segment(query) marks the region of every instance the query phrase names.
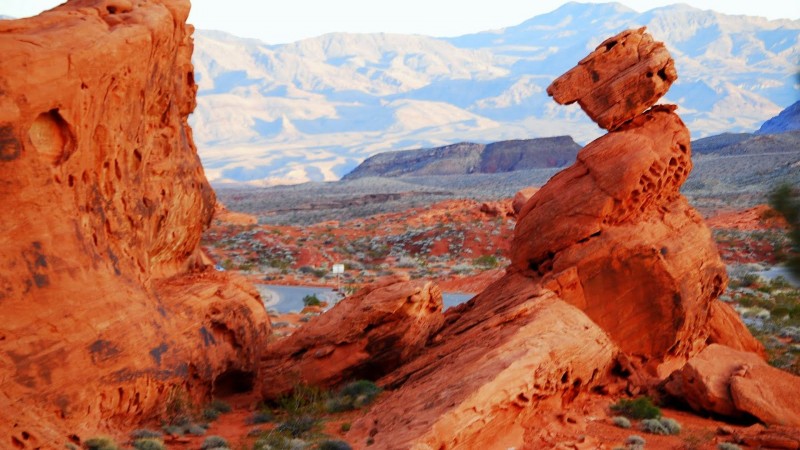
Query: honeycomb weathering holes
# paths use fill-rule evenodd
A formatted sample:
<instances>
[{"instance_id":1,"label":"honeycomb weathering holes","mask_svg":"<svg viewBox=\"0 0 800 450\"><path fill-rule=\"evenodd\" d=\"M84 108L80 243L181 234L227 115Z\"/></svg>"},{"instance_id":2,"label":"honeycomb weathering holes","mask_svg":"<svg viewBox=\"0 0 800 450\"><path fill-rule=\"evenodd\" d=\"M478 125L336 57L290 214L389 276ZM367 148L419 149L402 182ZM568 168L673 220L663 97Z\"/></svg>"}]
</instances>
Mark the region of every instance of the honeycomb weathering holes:
<instances>
[{"instance_id":1,"label":"honeycomb weathering holes","mask_svg":"<svg viewBox=\"0 0 800 450\"><path fill-rule=\"evenodd\" d=\"M58 109L51 109L50 111L42 113L32 123L28 133L31 143L36 151L47 161L56 166L61 164L67 160L75 150L75 141L67 123L60 114Z\"/></svg>"}]
</instances>

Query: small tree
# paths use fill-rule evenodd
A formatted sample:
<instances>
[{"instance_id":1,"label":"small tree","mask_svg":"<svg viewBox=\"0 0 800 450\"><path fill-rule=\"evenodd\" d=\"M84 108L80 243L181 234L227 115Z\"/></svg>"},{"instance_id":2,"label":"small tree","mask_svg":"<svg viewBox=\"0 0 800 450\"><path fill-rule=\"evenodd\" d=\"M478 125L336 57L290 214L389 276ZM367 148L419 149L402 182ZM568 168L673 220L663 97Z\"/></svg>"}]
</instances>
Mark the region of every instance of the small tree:
<instances>
[{"instance_id":1,"label":"small tree","mask_svg":"<svg viewBox=\"0 0 800 450\"><path fill-rule=\"evenodd\" d=\"M314 294L312 294L304 296L303 301L304 306L320 306L321 302L318 297Z\"/></svg>"},{"instance_id":2,"label":"small tree","mask_svg":"<svg viewBox=\"0 0 800 450\"><path fill-rule=\"evenodd\" d=\"M795 275L800 276L800 189L794 187L787 183L783 183L776 187L769 195L769 202L770 206L781 214L786 220L790 226L789 237L792 243L792 247L789 252L788 256L787 265L790 271Z\"/></svg>"}]
</instances>

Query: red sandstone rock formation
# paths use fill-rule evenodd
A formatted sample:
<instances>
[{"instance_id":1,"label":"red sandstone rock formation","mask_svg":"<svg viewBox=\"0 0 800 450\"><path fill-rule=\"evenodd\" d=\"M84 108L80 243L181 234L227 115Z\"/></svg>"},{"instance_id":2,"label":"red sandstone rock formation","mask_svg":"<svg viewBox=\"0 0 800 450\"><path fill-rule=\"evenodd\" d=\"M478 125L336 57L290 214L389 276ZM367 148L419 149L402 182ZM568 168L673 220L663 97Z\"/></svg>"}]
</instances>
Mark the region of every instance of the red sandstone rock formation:
<instances>
[{"instance_id":1,"label":"red sandstone rock formation","mask_svg":"<svg viewBox=\"0 0 800 450\"><path fill-rule=\"evenodd\" d=\"M528 187L522 189L515 194L512 201L512 208L515 215L518 215L524 206L528 201L539 189L538 187Z\"/></svg>"},{"instance_id":2,"label":"red sandstone rock formation","mask_svg":"<svg viewBox=\"0 0 800 450\"><path fill-rule=\"evenodd\" d=\"M263 357L260 374L261 392L266 398L274 398L289 391L298 384L332 387L349 380L360 379L376 379L388 373L409 360L427 343L428 337L442 326L442 297L438 287L430 282L389 279L380 284L370 286L345 299L323 315L315 317L297 333L270 345Z\"/></svg>"},{"instance_id":3,"label":"red sandstone rock formation","mask_svg":"<svg viewBox=\"0 0 800 450\"><path fill-rule=\"evenodd\" d=\"M616 360L622 370L631 373L631 381L648 385L663 379L703 349L713 334L717 340L737 339L743 328L727 328L725 319L709 325L716 297L724 290L727 278L707 226L678 191L691 169L689 133L672 106L651 107L676 78L668 52L640 29L624 32L608 40L547 90L560 102L579 101L592 118L613 131L581 149L574 165L555 176L521 208L512 246L512 264L507 275L467 303L445 313L445 324L418 358L378 382L394 390L353 426L348 436L357 447L372 439L376 448L538 448L544 441L538 419L545 409L564 407L584 390L609 382L608 372ZM742 347L756 341L739 338Z\"/></svg>"},{"instance_id":4,"label":"red sandstone rock formation","mask_svg":"<svg viewBox=\"0 0 800 450\"><path fill-rule=\"evenodd\" d=\"M468 303L448 312L446 325L423 355L381 380L380 384L396 391L390 393L363 418L354 423L348 438L359 449L370 436L376 448L395 449L418 448L533 448L540 429L535 417L541 409L560 410L578 395L607 377L617 350L606 334L580 311L521 275L510 275L495 283Z\"/></svg>"},{"instance_id":5,"label":"red sandstone rock formation","mask_svg":"<svg viewBox=\"0 0 800 450\"><path fill-rule=\"evenodd\" d=\"M167 395L176 387L186 387L199 400L215 385L222 387L252 373L270 326L257 293L228 275L211 272L189 274L203 268L198 243L214 207L214 194L205 179L186 119L195 106L191 27L184 24L189 11L189 0L110 1L84 0L71 2L33 18L0 22L0 174L4 213L0 217L0 299L6 319L0 326L0 444L2 448L63 448L64 443L137 423L160 413Z\"/></svg>"},{"instance_id":6,"label":"red sandstone rock formation","mask_svg":"<svg viewBox=\"0 0 800 450\"><path fill-rule=\"evenodd\" d=\"M607 130L611 130L646 110L665 94L677 77L672 58L663 43L655 42L643 29L625 31L601 43L594 52L579 62L577 66L558 78L548 87L547 92L560 104L570 104L577 101L590 118Z\"/></svg>"},{"instance_id":7,"label":"red sandstone rock formation","mask_svg":"<svg viewBox=\"0 0 800 450\"><path fill-rule=\"evenodd\" d=\"M767 424L800 427L800 399L796 396L800 385L800 378L770 366L757 354L735 350L721 345L713 344L692 359L680 370L672 374L664 385L666 391L679 400L683 400L696 411L714 413L729 417L755 417Z\"/></svg>"}]
</instances>

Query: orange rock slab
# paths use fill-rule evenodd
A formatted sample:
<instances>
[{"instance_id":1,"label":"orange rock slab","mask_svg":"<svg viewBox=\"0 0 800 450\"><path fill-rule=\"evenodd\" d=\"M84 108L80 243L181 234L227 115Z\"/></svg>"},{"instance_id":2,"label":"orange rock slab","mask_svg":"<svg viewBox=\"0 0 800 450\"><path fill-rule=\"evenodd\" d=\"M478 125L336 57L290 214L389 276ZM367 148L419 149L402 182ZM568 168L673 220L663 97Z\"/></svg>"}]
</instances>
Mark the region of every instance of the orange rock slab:
<instances>
[{"instance_id":1,"label":"orange rock slab","mask_svg":"<svg viewBox=\"0 0 800 450\"><path fill-rule=\"evenodd\" d=\"M729 417L754 417L768 425L800 427L800 400L797 395L800 390L800 377L791 374L769 366L760 356L754 353L741 351L717 344L712 344L692 359L681 369L672 374L664 384L664 389L674 398L684 401L696 411L714 413Z\"/></svg>"},{"instance_id":2,"label":"orange rock slab","mask_svg":"<svg viewBox=\"0 0 800 450\"><path fill-rule=\"evenodd\" d=\"M368 437L374 439L372 447L386 449L492 448L526 448L525 443L533 440L540 430L534 417L544 410L559 409L602 380L612 365L616 349L607 336L580 311L558 299L552 292L544 291L524 277L517 275L498 281L480 295L446 314L447 323L420 357L378 382L391 389L400 388L389 393L362 418L355 422L346 438L357 448L365 448Z\"/></svg>"},{"instance_id":3,"label":"orange rock slab","mask_svg":"<svg viewBox=\"0 0 800 450\"><path fill-rule=\"evenodd\" d=\"M343 300L325 313L312 319L302 328L287 338L272 343L262 357L259 380L263 397L272 399L289 392L298 384L332 387L349 380L362 379L376 379L390 372L409 360L424 347L430 335L441 327L443 321L442 308L442 296L438 286L430 282L389 279L379 284L370 286Z\"/></svg>"},{"instance_id":4,"label":"orange rock slab","mask_svg":"<svg viewBox=\"0 0 800 450\"><path fill-rule=\"evenodd\" d=\"M0 217L0 303L7 318L0 326L0 448L59 448L97 434L113 433L159 415L171 391L185 388L197 402L208 397L219 378L254 372L260 347L265 344L270 324L256 291L229 275L206 271L198 244L214 207L214 195L204 176L186 119L195 107L195 86L191 61L193 28L184 24L189 12L189 0L112 1L75 0L32 18L0 22L0 181L0 192L5 212Z\"/></svg>"}]
</instances>

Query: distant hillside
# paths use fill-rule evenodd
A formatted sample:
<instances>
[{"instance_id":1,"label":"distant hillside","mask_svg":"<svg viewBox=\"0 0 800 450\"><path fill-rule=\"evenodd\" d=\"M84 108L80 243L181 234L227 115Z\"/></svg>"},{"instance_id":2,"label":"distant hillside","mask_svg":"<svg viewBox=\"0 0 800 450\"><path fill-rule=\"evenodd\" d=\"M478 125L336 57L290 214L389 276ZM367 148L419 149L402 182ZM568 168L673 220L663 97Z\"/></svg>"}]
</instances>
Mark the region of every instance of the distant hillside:
<instances>
[{"instance_id":1,"label":"distant hillside","mask_svg":"<svg viewBox=\"0 0 800 450\"><path fill-rule=\"evenodd\" d=\"M488 144L462 143L433 148L380 153L370 157L342 179L349 180L366 177L390 177L413 176L454 175L481 173L496 173L532 169L559 168L572 163L581 147L568 135L559 137L504 141Z\"/></svg>"},{"instance_id":2,"label":"distant hillside","mask_svg":"<svg viewBox=\"0 0 800 450\"><path fill-rule=\"evenodd\" d=\"M566 108L556 105L544 91L553 79L575 64L605 38L627 28L646 26L655 39L664 41L674 57L679 76L664 101L677 104L682 118L696 138L727 132L751 132L799 98L795 76L800 52L800 20L773 20L702 10L679 4L638 12L616 3L569 3L551 12L502 29L449 38L379 33L369 34L333 33L281 46L199 29L195 35L194 65L199 89L196 109L190 120L207 177L213 182L231 181L276 184L335 180L352 170L366 158L385 151L445 146L459 142L487 142L567 135L584 144L603 132L574 105Z\"/></svg>"},{"instance_id":3,"label":"distant hillside","mask_svg":"<svg viewBox=\"0 0 800 450\"><path fill-rule=\"evenodd\" d=\"M782 132L800 130L800 101L799 100L784 110L777 116L766 121L756 133L759 134L782 133Z\"/></svg>"}]
</instances>

